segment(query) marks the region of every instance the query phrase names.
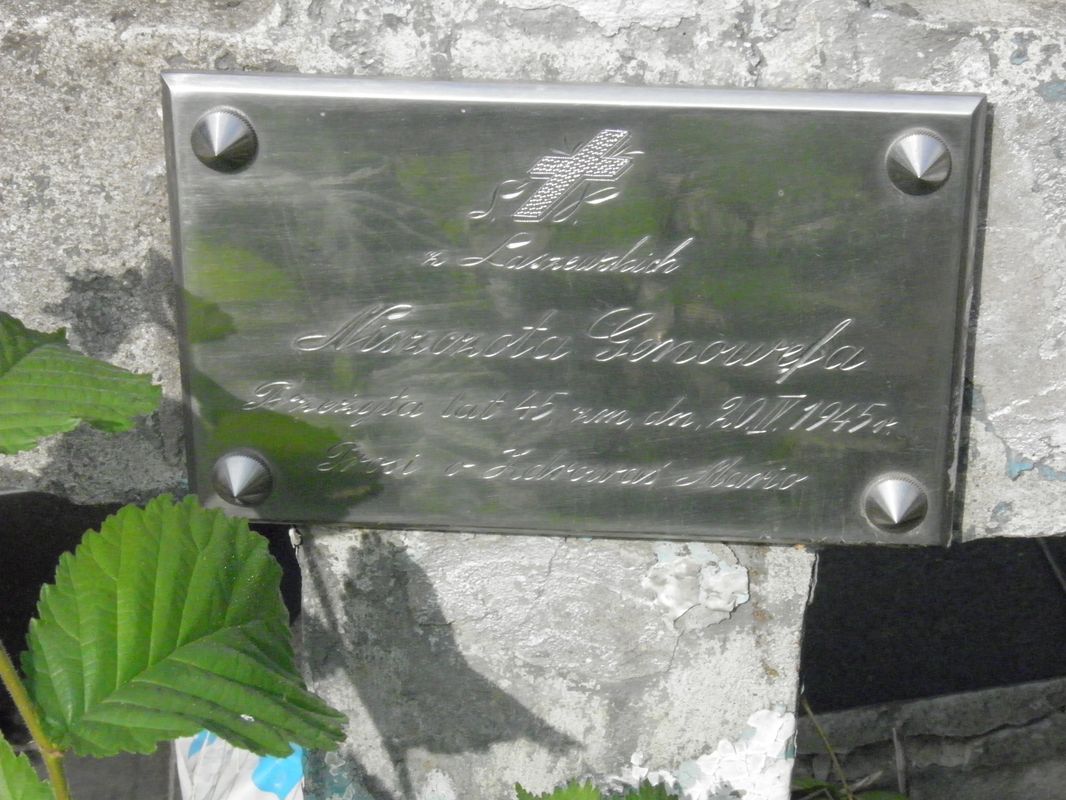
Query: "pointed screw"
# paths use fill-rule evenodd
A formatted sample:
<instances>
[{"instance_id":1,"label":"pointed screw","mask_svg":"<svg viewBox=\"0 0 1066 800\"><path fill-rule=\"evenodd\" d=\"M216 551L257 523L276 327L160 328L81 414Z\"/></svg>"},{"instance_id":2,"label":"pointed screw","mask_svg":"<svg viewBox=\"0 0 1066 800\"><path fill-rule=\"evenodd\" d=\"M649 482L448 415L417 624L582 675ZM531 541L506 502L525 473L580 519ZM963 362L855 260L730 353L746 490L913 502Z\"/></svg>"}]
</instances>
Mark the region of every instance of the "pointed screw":
<instances>
[{"instance_id":1,"label":"pointed screw","mask_svg":"<svg viewBox=\"0 0 1066 800\"><path fill-rule=\"evenodd\" d=\"M256 506L268 498L273 489L273 478L268 464L260 454L250 450L237 450L225 454L216 461L213 471L213 483L217 494L228 503L238 506Z\"/></svg>"},{"instance_id":2,"label":"pointed screw","mask_svg":"<svg viewBox=\"0 0 1066 800\"><path fill-rule=\"evenodd\" d=\"M941 187L950 177L952 162L950 152L944 142L937 135L924 131L915 131L899 137L889 148L886 158L886 165L890 179L902 191L911 195L923 195L932 193Z\"/></svg>"},{"instance_id":3,"label":"pointed screw","mask_svg":"<svg viewBox=\"0 0 1066 800\"><path fill-rule=\"evenodd\" d=\"M928 512L928 498L926 492L917 481L907 475L886 475L876 480L868 487L863 498L863 510L869 522L876 527L884 531L894 533L903 533L917 526L925 517Z\"/></svg>"},{"instance_id":4,"label":"pointed screw","mask_svg":"<svg viewBox=\"0 0 1066 800\"><path fill-rule=\"evenodd\" d=\"M219 172L228 173L236 172L246 167L254 160L258 148L257 137L249 122L239 113L231 109L222 108L209 111L200 118L194 127L191 137L192 150L200 161L206 166Z\"/></svg>"}]
</instances>

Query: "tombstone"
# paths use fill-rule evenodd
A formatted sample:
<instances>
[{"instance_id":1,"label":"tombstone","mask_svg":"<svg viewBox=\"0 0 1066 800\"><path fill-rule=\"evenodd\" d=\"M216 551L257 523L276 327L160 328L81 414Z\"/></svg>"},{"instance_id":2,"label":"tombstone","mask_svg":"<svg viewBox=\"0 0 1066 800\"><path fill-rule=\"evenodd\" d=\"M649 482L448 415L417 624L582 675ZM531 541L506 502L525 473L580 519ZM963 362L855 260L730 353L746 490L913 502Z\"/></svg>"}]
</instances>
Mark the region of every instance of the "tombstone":
<instances>
[{"instance_id":1,"label":"tombstone","mask_svg":"<svg viewBox=\"0 0 1066 800\"><path fill-rule=\"evenodd\" d=\"M165 388L164 407L132 431L114 437L85 428L49 442L38 452L0 458L0 487L59 493L78 503L141 501L160 492L186 493L181 397L158 73L167 68L469 80L510 80L652 86L733 86L756 89L986 94L996 120L986 145L987 223L978 228L980 307L972 322L953 527L961 538L1036 537L1064 530L1066 450L1062 388L1066 384L1062 156L1065 90L1060 53L1066 19L1055 4L765 0L732 4L627 2L357 3L340 0L100 4L17 0L0 24L5 144L0 150L2 308L44 331L65 325L76 348L127 368L154 373ZM307 664L312 683L354 714L353 743L320 770L319 796L398 795L400 779L388 750L410 750L405 762L420 797L508 797L505 783L517 779L535 790L582 772L601 779L624 771L637 748L647 768L681 772L680 765L749 742L773 741L775 716L754 714L778 706L791 711L796 683L795 659L814 557L810 545L739 543L707 528L706 549L657 550L656 541L390 532L374 538L347 525L308 525L304 558L335 581L307 603L306 618L328 625L324 606L372 620L367 602L343 602L349 550L359 545L379 555L376 572L359 576L367 594L391 571L397 597L409 598L404 625L373 636L459 650L470 682L479 675L555 731L584 745L573 750L543 727L495 724L480 742L463 722L451 741L438 723L416 740L401 724L371 713L341 645L396 660L402 653L369 642L370 631L309 642ZM558 149L567 157L603 129L637 130L613 123L578 131L560 128L528 145L527 159L497 165L488 183L516 177ZM620 176L622 194L598 208L616 210L655 151L645 149ZM711 582L739 604L719 623L732 599L699 599L699 577L709 570ZM725 578L734 556L747 575L746 603ZM737 223L716 232L764 239L774 231ZM680 627L704 620L706 627L680 631L668 618L696 598ZM466 543L490 553L464 573ZM470 596L489 598L505 617L486 617ZM507 581L527 554L526 590ZM920 531L883 535L888 543L924 537ZM785 777L779 773L763 796L784 793ZM273 142L260 137L259 164L267 164ZM660 524L678 525L682 509L666 509ZM597 621L629 618L612 633ZM483 209L490 198L471 195L469 209ZM401 731L387 742L373 725ZM719 175L734 183L747 177L739 170ZM782 538L794 530L784 524L769 532ZM869 180L884 177L880 156ZM412 704L430 691L419 683ZM655 587L678 587L677 599Z\"/></svg>"},{"instance_id":2,"label":"tombstone","mask_svg":"<svg viewBox=\"0 0 1066 800\"><path fill-rule=\"evenodd\" d=\"M312 765L313 794L319 797L505 797L515 781L538 791L581 774L632 785L648 774L670 780L691 797L787 795L798 639L811 565L804 543L939 544L951 534L986 102L977 95L790 93L169 73L164 78L175 258L183 292L180 320L191 485L205 504L256 519L307 524L302 547L305 665L315 688L351 715L343 752Z\"/></svg>"}]
</instances>

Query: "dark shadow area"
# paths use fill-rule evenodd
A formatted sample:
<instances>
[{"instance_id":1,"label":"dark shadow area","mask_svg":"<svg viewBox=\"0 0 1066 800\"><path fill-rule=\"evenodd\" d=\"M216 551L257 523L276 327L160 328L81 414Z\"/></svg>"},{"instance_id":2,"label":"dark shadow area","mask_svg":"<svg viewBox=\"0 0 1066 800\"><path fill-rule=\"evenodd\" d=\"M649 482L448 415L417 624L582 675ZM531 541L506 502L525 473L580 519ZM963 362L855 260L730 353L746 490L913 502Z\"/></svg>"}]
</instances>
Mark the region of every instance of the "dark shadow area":
<instances>
[{"instance_id":1,"label":"dark shadow area","mask_svg":"<svg viewBox=\"0 0 1066 800\"><path fill-rule=\"evenodd\" d=\"M135 329L146 324L156 325L176 336L174 316L175 289L172 265L169 257L154 249L149 251L142 268L130 267L117 276L96 269L85 269L63 277L67 285L64 297L44 306L44 310L67 322L68 341L73 350L110 363ZM67 434L58 438L51 446L48 460L38 468L36 476L0 466L0 489L32 487L39 492L63 492L66 485L59 477L66 468L65 463L93 463L94 448L100 448L98 438ZM158 409L138 420L134 431L116 436L141 436L158 442L159 456L168 465L183 463L182 434L182 405L180 400L163 398ZM157 492L141 490L131 481L130 492L124 499L145 502ZM181 487L171 486L167 491L177 491ZM113 441L110 447L122 446Z\"/></svg>"},{"instance_id":2,"label":"dark shadow area","mask_svg":"<svg viewBox=\"0 0 1066 800\"><path fill-rule=\"evenodd\" d=\"M1066 568L1066 537L1043 539L991 539L945 548L830 547L820 551L817 587L806 614L800 677L806 695L817 713L1066 676L1066 587L1060 584L1052 562Z\"/></svg>"},{"instance_id":3,"label":"dark shadow area","mask_svg":"<svg viewBox=\"0 0 1066 800\"><path fill-rule=\"evenodd\" d=\"M40 587L53 579L60 555L75 548L85 531L98 527L107 516L119 508L118 504L78 505L54 495L36 492L0 492L0 631L0 639L15 659L25 648L25 637L30 619L34 616ZM6 737L17 742L26 741L27 735L16 721L13 705L7 693L0 689L0 727Z\"/></svg>"},{"instance_id":4,"label":"dark shadow area","mask_svg":"<svg viewBox=\"0 0 1066 800\"><path fill-rule=\"evenodd\" d=\"M250 528L267 539L270 553L282 568L281 585L281 594L289 615L290 625L300 616L301 600L301 573L289 531L292 526L279 524L251 522Z\"/></svg>"},{"instance_id":5,"label":"dark shadow area","mask_svg":"<svg viewBox=\"0 0 1066 800\"><path fill-rule=\"evenodd\" d=\"M327 578L318 570L312 553L304 580L319 598L340 595L339 607L324 607L325 620L303 619L304 640L314 674L344 673L364 705L400 777L403 799L416 797L406 763L407 753L415 748L438 754L484 752L495 743L525 739L542 745L559 754L577 745L472 668L462 653L427 576L403 548L376 534L368 534L360 547L350 548L341 591L327 589ZM356 763L349 774L378 800L395 799ZM321 782L329 779L320 768L316 777Z\"/></svg>"},{"instance_id":6,"label":"dark shadow area","mask_svg":"<svg viewBox=\"0 0 1066 800\"><path fill-rule=\"evenodd\" d=\"M73 275L64 276L68 292L61 300L44 306L44 311L63 319L73 320L70 331L76 349L98 359L110 360L135 328L144 323L154 323L170 333L175 333L174 310L174 284L172 264L169 258L156 250L150 250L143 269L130 268L117 276L97 270L85 269Z\"/></svg>"}]
</instances>

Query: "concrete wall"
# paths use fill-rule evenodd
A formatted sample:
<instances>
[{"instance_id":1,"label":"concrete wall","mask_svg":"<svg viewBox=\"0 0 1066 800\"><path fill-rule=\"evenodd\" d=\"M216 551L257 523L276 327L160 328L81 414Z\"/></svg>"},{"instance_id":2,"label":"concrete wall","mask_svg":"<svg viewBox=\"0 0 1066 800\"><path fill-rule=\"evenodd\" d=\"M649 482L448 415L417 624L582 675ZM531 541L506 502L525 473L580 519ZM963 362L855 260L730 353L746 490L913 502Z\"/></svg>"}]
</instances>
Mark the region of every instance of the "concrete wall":
<instances>
[{"instance_id":1,"label":"concrete wall","mask_svg":"<svg viewBox=\"0 0 1066 800\"><path fill-rule=\"evenodd\" d=\"M369 75L848 89L909 89L986 92L995 106L989 206L976 334L963 530L968 537L1061 533L1066 517L1066 319L1064 129L1066 118L1066 8L1056 0L721 0L526 0L407 2L336 0L2 0L0 18L0 306L40 328L68 325L73 342L87 352L157 376L166 389L165 407L129 433L114 438L85 429L54 440L38 453L0 459L0 485L57 490L79 501L133 500L184 487L157 73L166 68L292 70ZM762 747L748 799L785 796L775 739L792 721L772 708L793 701L800 620L813 559L803 550L675 546L319 531L304 559L314 583L307 599L308 665L317 685L354 714L348 755L322 772L333 796L419 796L423 800L498 796L513 778L540 789L571 773L620 774L634 750L643 749L646 766L676 772L683 761L690 785L738 782L729 758ZM693 589L706 573L715 585L725 569L746 573L749 598L722 622ZM679 623L669 617L693 598L692 609ZM447 696L454 684L469 695Z\"/></svg>"},{"instance_id":2,"label":"concrete wall","mask_svg":"<svg viewBox=\"0 0 1066 800\"><path fill-rule=\"evenodd\" d=\"M800 626L810 578L811 555L795 549L549 538L429 534L357 534L321 529L304 541L304 665L316 688L351 715L350 736L340 755L329 755L314 773L315 797L442 800L512 797L513 783L544 792L566 778L589 775L602 782L637 783L645 769L668 772L695 798L727 797L729 791L745 791L749 800L785 800L787 793Z\"/></svg>"}]
</instances>

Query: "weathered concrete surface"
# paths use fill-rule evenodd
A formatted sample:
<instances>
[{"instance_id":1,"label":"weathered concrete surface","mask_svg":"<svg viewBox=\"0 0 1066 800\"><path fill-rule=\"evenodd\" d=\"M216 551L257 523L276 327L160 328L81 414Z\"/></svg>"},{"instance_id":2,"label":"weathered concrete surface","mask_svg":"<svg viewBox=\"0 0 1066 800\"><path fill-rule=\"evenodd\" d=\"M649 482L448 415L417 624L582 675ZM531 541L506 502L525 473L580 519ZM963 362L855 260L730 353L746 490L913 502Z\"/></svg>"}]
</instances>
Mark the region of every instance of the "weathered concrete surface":
<instances>
[{"instance_id":1,"label":"weathered concrete surface","mask_svg":"<svg viewBox=\"0 0 1066 800\"><path fill-rule=\"evenodd\" d=\"M330 755L314 772L314 796L321 798L508 798L515 781L540 792L572 776L636 781L642 768L671 773L694 800L729 796L727 791L745 791L749 800L784 800L791 762L786 753L792 728L800 624L807 596L812 556L799 549L413 533L346 533L323 530L305 539L303 632L306 671L315 688L350 715L349 737L340 755Z\"/></svg>"},{"instance_id":2,"label":"weathered concrete surface","mask_svg":"<svg viewBox=\"0 0 1066 800\"><path fill-rule=\"evenodd\" d=\"M896 747L893 742L893 728L898 732L909 798L919 800L1061 800L1066 773L1066 679L1059 679L890 705L864 708L819 716L819 720L842 763L848 778L852 783L879 772L883 774L876 785L888 789L897 789ZM827 754L809 719L799 720L796 773L833 781Z\"/></svg>"}]
</instances>

